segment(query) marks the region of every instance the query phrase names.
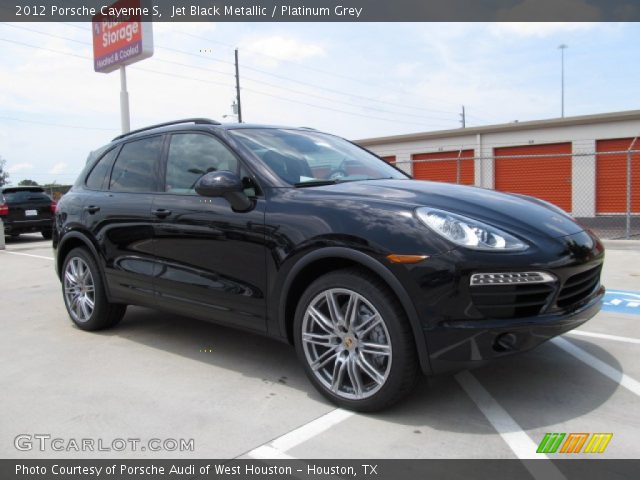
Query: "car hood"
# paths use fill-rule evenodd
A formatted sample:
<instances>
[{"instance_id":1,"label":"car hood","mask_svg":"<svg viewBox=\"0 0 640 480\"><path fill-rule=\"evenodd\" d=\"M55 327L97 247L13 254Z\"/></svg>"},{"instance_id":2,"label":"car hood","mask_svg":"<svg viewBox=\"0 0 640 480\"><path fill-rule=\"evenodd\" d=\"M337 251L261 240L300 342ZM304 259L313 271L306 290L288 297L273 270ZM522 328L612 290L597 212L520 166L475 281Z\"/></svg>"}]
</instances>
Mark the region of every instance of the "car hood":
<instances>
[{"instance_id":1,"label":"car hood","mask_svg":"<svg viewBox=\"0 0 640 480\"><path fill-rule=\"evenodd\" d=\"M578 233L585 230L563 211L533 197L505 193L487 189L446 183L414 180L389 180L378 180L346 182L318 188L328 192L352 196L373 198L417 207L424 206L441 209L467 216L516 233L526 234L541 234L555 238Z\"/></svg>"}]
</instances>

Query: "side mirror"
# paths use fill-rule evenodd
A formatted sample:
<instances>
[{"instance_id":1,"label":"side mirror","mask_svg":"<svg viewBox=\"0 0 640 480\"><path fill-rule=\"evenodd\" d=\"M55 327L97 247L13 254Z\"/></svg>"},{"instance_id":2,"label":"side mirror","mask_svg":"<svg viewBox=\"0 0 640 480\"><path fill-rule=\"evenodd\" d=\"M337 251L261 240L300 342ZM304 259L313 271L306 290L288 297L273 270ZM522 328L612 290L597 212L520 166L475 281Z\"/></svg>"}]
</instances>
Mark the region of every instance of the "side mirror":
<instances>
[{"instance_id":1,"label":"side mirror","mask_svg":"<svg viewBox=\"0 0 640 480\"><path fill-rule=\"evenodd\" d=\"M252 208L253 204L250 198L244 193L242 181L238 175L230 171L221 170L207 173L200 178L195 185L195 190L199 195L209 197L223 197L229 202L234 211L243 212L247 211Z\"/></svg>"}]
</instances>

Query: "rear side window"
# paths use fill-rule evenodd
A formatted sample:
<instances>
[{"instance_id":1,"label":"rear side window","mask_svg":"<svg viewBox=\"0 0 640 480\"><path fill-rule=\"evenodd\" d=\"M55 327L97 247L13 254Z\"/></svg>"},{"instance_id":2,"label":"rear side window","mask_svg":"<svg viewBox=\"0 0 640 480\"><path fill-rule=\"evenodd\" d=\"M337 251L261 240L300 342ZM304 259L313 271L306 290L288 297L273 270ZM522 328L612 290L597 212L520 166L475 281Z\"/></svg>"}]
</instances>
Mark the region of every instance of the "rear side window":
<instances>
[{"instance_id":1,"label":"rear side window","mask_svg":"<svg viewBox=\"0 0 640 480\"><path fill-rule=\"evenodd\" d=\"M188 194L195 193L194 187L199 178L209 172L224 170L238 172L238 160L234 155L224 144L214 137L203 134L174 134L171 138L167 161L165 189L167 192Z\"/></svg>"},{"instance_id":2,"label":"rear side window","mask_svg":"<svg viewBox=\"0 0 640 480\"><path fill-rule=\"evenodd\" d=\"M114 148L102 156L102 157L92 169L86 181L86 185L89 189L96 190L101 190L106 188L109 173L118 149Z\"/></svg>"},{"instance_id":3,"label":"rear side window","mask_svg":"<svg viewBox=\"0 0 640 480\"><path fill-rule=\"evenodd\" d=\"M122 147L112 171L110 183L110 190L124 192L150 192L157 191L158 181L158 167L162 149L163 139L161 135L127 143Z\"/></svg>"}]
</instances>

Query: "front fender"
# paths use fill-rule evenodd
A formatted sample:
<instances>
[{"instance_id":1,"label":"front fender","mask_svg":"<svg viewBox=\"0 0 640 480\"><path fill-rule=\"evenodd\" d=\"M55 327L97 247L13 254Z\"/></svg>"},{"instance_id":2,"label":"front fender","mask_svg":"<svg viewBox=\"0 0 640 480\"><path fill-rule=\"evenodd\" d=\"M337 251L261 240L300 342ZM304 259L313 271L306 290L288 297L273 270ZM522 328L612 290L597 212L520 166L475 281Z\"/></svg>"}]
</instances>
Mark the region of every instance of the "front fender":
<instances>
[{"instance_id":1,"label":"front fender","mask_svg":"<svg viewBox=\"0 0 640 480\"><path fill-rule=\"evenodd\" d=\"M365 253L344 247L325 247L308 253L299 259L286 273L282 273L285 277L281 284L278 297L278 315L280 332L284 339L287 335L287 328L286 307L291 287L305 267L319 260L342 259L355 263L373 272L380 277L395 294L399 300L407 316L413 332L421 368L425 374L432 374L426 342L416 309L410 296L391 270L378 259Z\"/></svg>"}]
</instances>

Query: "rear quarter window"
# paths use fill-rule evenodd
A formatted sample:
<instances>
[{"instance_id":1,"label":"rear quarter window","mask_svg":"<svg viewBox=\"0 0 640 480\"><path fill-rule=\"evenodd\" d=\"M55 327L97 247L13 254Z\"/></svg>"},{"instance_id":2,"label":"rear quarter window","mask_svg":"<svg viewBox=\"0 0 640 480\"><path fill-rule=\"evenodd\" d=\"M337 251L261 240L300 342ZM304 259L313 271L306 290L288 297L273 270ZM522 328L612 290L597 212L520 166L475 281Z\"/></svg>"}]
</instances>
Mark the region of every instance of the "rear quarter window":
<instances>
[{"instance_id":1,"label":"rear quarter window","mask_svg":"<svg viewBox=\"0 0 640 480\"><path fill-rule=\"evenodd\" d=\"M94 166L86 179L86 187L92 190L101 190L106 189L110 171L117 153L118 147L112 149L102 156L102 157Z\"/></svg>"}]
</instances>

